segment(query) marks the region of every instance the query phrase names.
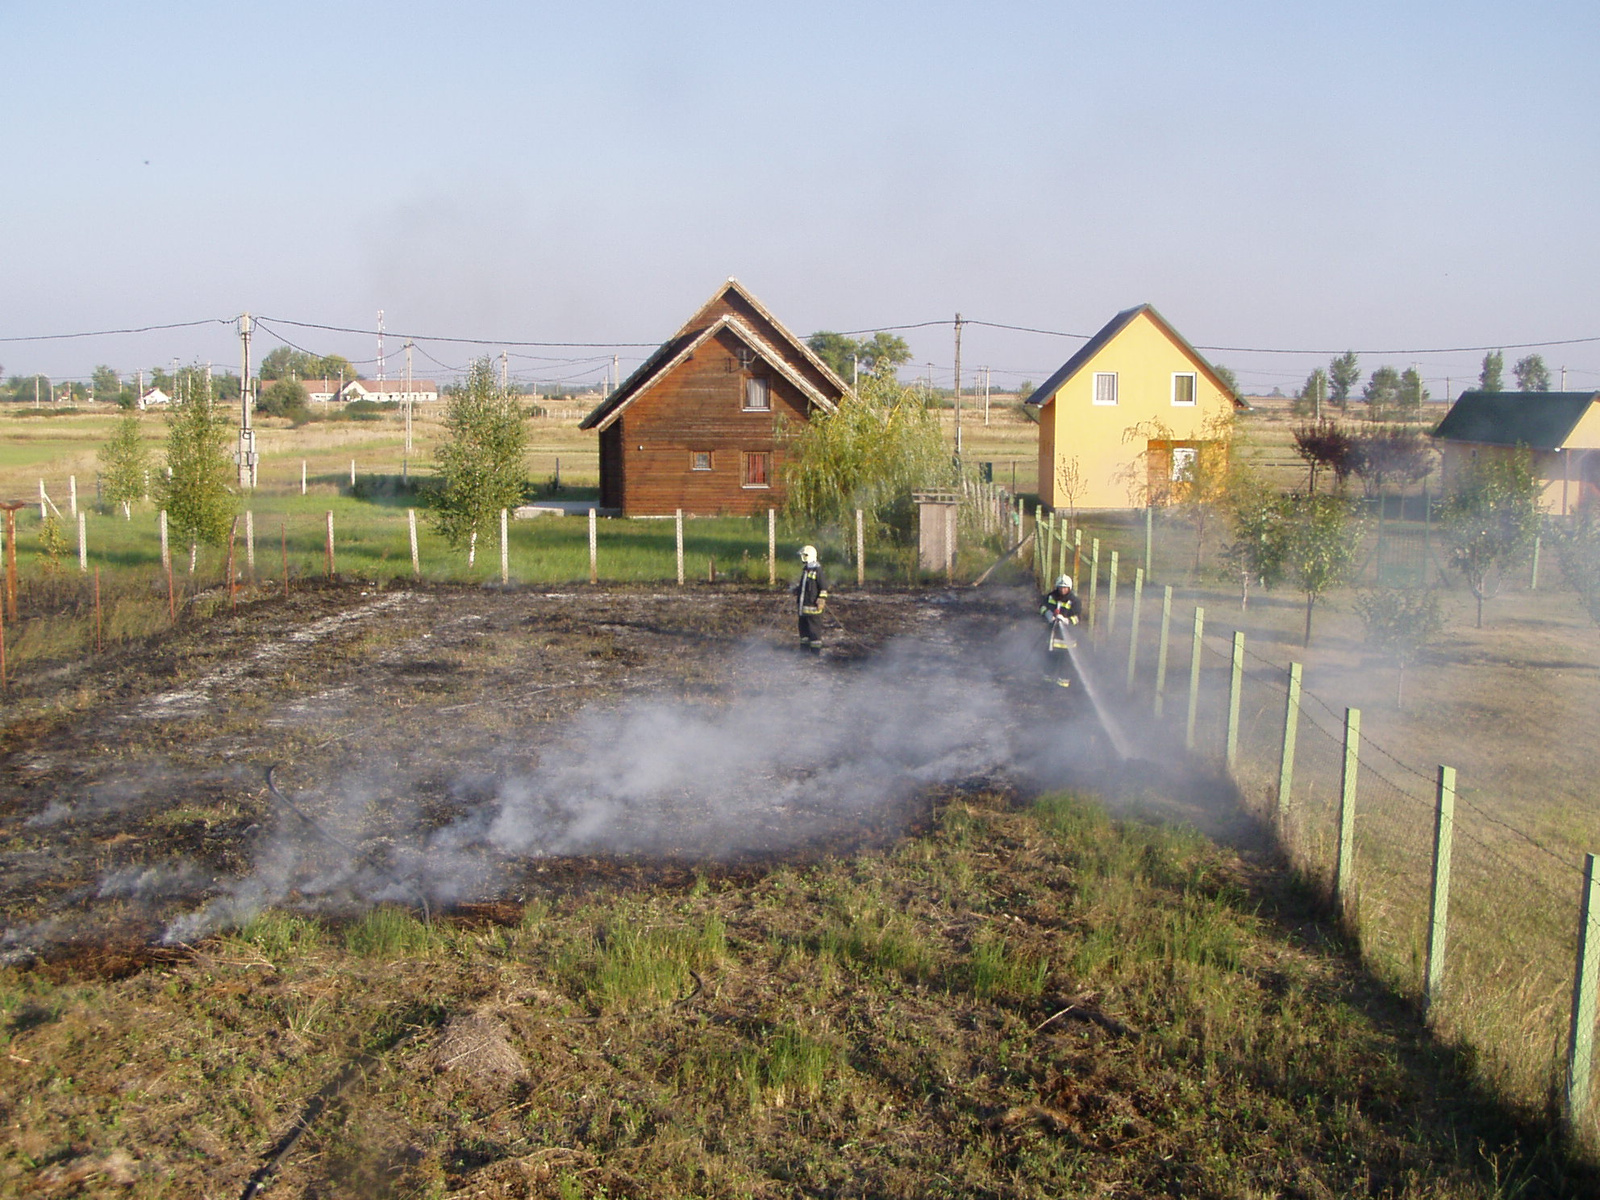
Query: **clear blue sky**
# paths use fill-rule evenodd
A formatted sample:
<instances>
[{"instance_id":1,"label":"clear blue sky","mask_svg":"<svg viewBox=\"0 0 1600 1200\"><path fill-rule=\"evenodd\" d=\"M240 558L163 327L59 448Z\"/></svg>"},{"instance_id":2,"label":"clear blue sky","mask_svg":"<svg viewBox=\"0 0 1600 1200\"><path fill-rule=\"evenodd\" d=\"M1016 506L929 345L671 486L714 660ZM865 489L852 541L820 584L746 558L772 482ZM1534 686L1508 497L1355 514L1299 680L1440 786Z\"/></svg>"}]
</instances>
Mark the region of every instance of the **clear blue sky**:
<instances>
[{"instance_id":1,"label":"clear blue sky","mask_svg":"<svg viewBox=\"0 0 1600 1200\"><path fill-rule=\"evenodd\" d=\"M1587 2L878 4L366 3L88 3L0 0L0 36L9 66L0 96L0 338L256 314L367 329L385 309L391 353L405 332L502 339L657 343L727 276L737 275L799 334L965 317L1088 334L1124 306L1150 301L1199 346L1377 350L1505 344L1600 336L1600 5ZM4 372L83 376L99 361L125 369L182 359L237 365L237 337L218 327L86 341L0 342ZM995 367L997 384L1042 378L1081 343L970 326L963 364ZM1217 352L1250 390L1291 389L1326 357ZM1421 364L1435 391L1476 373L1479 355L1363 354L1362 366ZM1574 387L1600 387L1600 342L1543 350ZM916 357L949 382L949 328L908 332ZM319 351L373 358L372 338L301 330L294 340ZM587 364L512 358L521 378L599 373ZM434 358L460 365L474 350L427 341Z\"/></svg>"}]
</instances>

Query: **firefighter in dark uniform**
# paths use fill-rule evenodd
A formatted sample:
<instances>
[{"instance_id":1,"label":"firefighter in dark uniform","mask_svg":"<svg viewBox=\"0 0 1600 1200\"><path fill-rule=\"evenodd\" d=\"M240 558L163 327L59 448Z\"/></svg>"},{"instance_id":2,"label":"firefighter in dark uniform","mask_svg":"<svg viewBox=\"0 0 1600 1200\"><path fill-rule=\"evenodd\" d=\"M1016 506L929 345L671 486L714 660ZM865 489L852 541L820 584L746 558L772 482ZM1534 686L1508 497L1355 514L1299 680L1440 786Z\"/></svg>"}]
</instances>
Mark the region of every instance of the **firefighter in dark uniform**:
<instances>
[{"instance_id":1,"label":"firefighter in dark uniform","mask_svg":"<svg viewBox=\"0 0 1600 1200\"><path fill-rule=\"evenodd\" d=\"M821 635L823 614L828 593L815 546L807 545L800 550L802 569L799 581L793 590L796 598L799 636L802 647L815 654L820 654L822 647Z\"/></svg>"},{"instance_id":2,"label":"firefighter in dark uniform","mask_svg":"<svg viewBox=\"0 0 1600 1200\"><path fill-rule=\"evenodd\" d=\"M1050 628L1048 656L1051 676L1060 687L1070 686L1072 675L1069 648L1074 645L1069 627L1078 624L1083 609L1069 576L1062 575L1057 578L1054 588L1042 597L1040 614Z\"/></svg>"}]
</instances>

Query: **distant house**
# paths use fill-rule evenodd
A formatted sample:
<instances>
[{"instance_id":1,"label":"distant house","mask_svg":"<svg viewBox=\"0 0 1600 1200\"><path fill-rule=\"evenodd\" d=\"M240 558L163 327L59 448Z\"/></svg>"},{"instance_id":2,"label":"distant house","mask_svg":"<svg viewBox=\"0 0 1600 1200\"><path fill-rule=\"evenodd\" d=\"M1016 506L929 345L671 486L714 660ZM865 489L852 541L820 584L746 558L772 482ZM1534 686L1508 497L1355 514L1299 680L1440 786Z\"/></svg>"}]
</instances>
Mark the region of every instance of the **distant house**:
<instances>
[{"instance_id":1,"label":"distant house","mask_svg":"<svg viewBox=\"0 0 1600 1200\"><path fill-rule=\"evenodd\" d=\"M339 397L345 402L364 400L382 403L402 403L406 399L407 385L405 380L383 380L357 379L346 383ZM410 395L413 403L435 403L439 397L438 387L432 380L412 379L410 386Z\"/></svg>"},{"instance_id":2,"label":"distant house","mask_svg":"<svg viewBox=\"0 0 1600 1200\"><path fill-rule=\"evenodd\" d=\"M1210 365L1154 308L1146 304L1120 312L1026 399L1039 412L1039 492L1042 503L1056 508L1127 509L1160 502L1192 467L1200 446L1213 434L1218 420L1245 406Z\"/></svg>"},{"instance_id":3,"label":"distant house","mask_svg":"<svg viewBox=\"0 0 1600 1200\"><path fill-rule=\"evenodd\" d=\"M579 428L599 431L601 507L630 515L667 515L679 509L696 514L752 514L783 505L781 426L803 424L817 411L831 411L850 393L847 385L732 277L669 339L586 417Z\"/></svg>"},{"instance_id":4,"label":"distant house","mask_svg":"<svg viewBox=\"0 0 1600 1200\"><path fill-rule=\"evenodd\" d=\"M155 405L168 405L171 401L171 397L158 387L152 387L143 393L139 399L139 408L143 409Z\"/></svg>"},{"instance_id":5,"label":"distant house","mask_svg":"<svg viewBox=\"0 0 1600 1200\"><path fill-rule=\"evenodd\" d=\"M308 378L298 380L306 394L308 401L326 404L336 400L343 386L343 381L330 378Z\"/></svg>"},{"instance_id":6,"label":"distant house","mask_svg":"<svg viewBox=\"0 0 1600 1200\"><path fill-rule=\"evenodd\" d=\"M1466 461L1483 453L1506 453L1519 446L1531 451L1533 473L1543 484L1542 504L1549 511L1567 516L1586 498L1600 495L1600 392L1487 392L1473 390L1461 393L1432 435L1441 454L1441 470L1446 486Z\"/></svg>"}]
</instances>

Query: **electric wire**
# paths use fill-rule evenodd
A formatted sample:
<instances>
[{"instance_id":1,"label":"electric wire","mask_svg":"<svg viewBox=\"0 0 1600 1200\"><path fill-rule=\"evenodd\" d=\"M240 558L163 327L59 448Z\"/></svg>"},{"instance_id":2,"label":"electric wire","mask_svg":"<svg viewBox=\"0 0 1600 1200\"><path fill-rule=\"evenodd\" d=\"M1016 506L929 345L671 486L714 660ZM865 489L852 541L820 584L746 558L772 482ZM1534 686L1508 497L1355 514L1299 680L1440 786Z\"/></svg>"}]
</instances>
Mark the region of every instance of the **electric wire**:
<instances>
[{"instance_id":1,"label":"electric wire","mask_svg":"<svg viewBox=\"0 0 1600 1200\"><path fill-rule=\"evenodd\" d=\"M419 340L497 347L576 348L596 348L623 349L656 348L660 343L551 341L472 338L431 334L409 333L399 330L383 330L383 335ZM253 319L259 323L264 321L301 328L378 337L380 330L365 329L299 321L283 318L257 316Z\"/></svg>"},{"instance_id":2,"label":"electric wire","mask_svg":"<svg viewBox=\"0 0 1600 1200\"><path fill-rule=\"evenodd\" d=\"M236 318L208 318L191 321L93 331L55 334L2 336L0 343L21 343L79 339L106 336L125 335L190 328L215 324L230 325L235 323Z\"/></svg>"}]
</instances>

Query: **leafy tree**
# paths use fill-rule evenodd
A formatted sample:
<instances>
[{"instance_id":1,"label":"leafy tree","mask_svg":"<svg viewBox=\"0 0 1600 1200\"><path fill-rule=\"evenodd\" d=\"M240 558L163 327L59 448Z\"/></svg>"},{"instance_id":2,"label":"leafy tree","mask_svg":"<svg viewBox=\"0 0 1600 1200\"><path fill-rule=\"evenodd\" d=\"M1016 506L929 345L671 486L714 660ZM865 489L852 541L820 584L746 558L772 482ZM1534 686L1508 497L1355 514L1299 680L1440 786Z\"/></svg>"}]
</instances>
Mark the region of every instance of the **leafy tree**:
<instances>
[{"instance_id":1,"label":"leafy tree","mask_svg":"<svg viewBox=\"0 0 1600 1200\"><path fill-rule=\"evenodd\" d=\"M310 419L308 399L304 386L295 379L279 378L270 382L256 402L256 411L264 415L292 419L297 424L302 424Z\"/></svg>"},{"instance_id":2,"label":"leafy tree","mask_svg":"<svg viewBox=\"0 0 1600 1200\"><path fill-rule=\"evenodd\" d=\"M1551 379L1549 371L1541 356L1535 352L1520 359L1513 365L1513 373L1519 390L1523 392L1546 392L1550 391Z\"/></svg>"},{"instance_id":3,"label":"leafy tree","mask_svg":"<svg viewBox=\"0 0 1600 1200\"><path fill-rule=\"evenodd\" d=\"M54 574L59 568L62 556L70 549L70 543L61 529L57 515L52 512L47 515L42 523L39 534L40 555L45 573Z\"/></svg>"},{"instance_id":4,"label":"leafy tree","mask_svg":"<svg viewBox=\"0 0 1600 1200\"><path fill-rule=\"evenodd\" d=\"M500 510L515 507L523 497L526 481L524 458L527 441L526 417L517 395L500 384L489 357L475 359L462 383L450 391L444 415L446 438L435 450L435 462L442 480L434 502L433 524L452 546L469 545L468 567L473 566L479 532L497 520Z\"/></svg>"},{"instance_id":5,"label":"leafy tree","mask_svg":"<svg viewBox=\"0 0 1600 1200\"><path fill-rule=\"evenodd\" d=\"M1443 626L1443 617L1437 594L1431 589L1380 588L1357 597L1356 608L1364 623L1367 643L1398 667L1396 699L1397 708L1403 706L1403 682L1405 669L1414 662L1428 643L1437 637Z\"/></svg>"},{"instance_id":6,"label":"leafy tree","mask_svg":"<svg viewBox=\"0 0 1600 1200\"><path fill-rule=\"evenodd\" d=\"M358 375L349 360L339 355L320 356L281 345L263 357L258 368L259 377L263 383L280 379L337 378L355 379Z\"/></svg>"},{"instance_id":7,"label":"leafy tree","mask_svg":"<svg viewBox=\"0 0 1600 1200\"><path fill-rule=\"evenodd\" d=\"M1574 522L1570 526L1554 529L1556 554L1566 583L1576 591L1593 622L1600 626L1600 503L1589 497L1579 508Z\"/></svg>"},{"instance_id":8,"label":"leafy tree","mask_svg":"<svg viewBox=\"0 0 1600 1200\"><path fill-rule=\"evenodd\" d=\"M109 366L101 364L95 367L92 373L92 387L97 399L109 400L115 397L123 389L117 372Z\"/></svg>"},{"instance_id":9,"label":"leafy tree","mask_svg":"<svg viewBox=\"0 0 1600 1200\"><path fill-rule=\"evenodd\" d=\"M1431 469L1429 448L1422 435L1413 429L1396 425L1373 430L1356 435L1353 449L1354 471L1362 480L1368 495L1380 495L1385 485L1392 480L1404 485L1421 481Z\"/></svg>"},{"instance_id":10,"label":"leafy tree","mask_svg":"<svg viewBox=\"0 0 1600 1200\"><path fill-rule=\"evenodd\" d=\"M1503 391L1503 352L1495 351L1484 354L1479 383L1481 391L1496 393Z\"/></svg>"},{"instance_id":11,"label":"leafy tree","mask_svg":"<svg viewBox=\"0 0 1600 1200\"><path fill-rule=\"evenodd\" d=\"M1303 385L1295 394L1294 402L1290 409L1295 415L1310 416L1320 420L1322 416L1322 404L1327 401L1329 393L1329 382L1327 374L1322 368L1316 368L1310 374Z\"/></svg>"},{"instance_id":12,"label":"leafy tree","mask_svg":"<svg viewBox=\"0 0 1600 1200\"><path fill-rule=\"evenodd\" d=\"M1034 381L1030 380L1024 380L1019 384L1017 392L1017 399L1025 401L1032 393L1035 389Z\"/></svg>"},{"instance_id":13,"label":"leafy tree","mask_svg":"<svg viewBox=\"0 0 1600 1200\"><path fill-rule=\"evenodd\" d=\"M1424 403L1428 400L1429 394L1418 371L1414 368L1408 368L1401 374L1399 391L1395 401L1397 414L1404 418L1415 419Z\"/></svg>"},{"instance_id":14,"label":"leafy tree","mask_svg":"<svg viewBox=\"0 0 1600 1200\"><path fill-rule=\"evenodd\" d=\"M1235 473L1227 504L1227 514L1234 539L1224 547L1223 558L1241 577L1241 609L1246 609L1252 579L1263 587L1270 587L1282 580L1285 568L1287 506L1284 498L1269 487L1262 478L1240 463Z\"/></svg>"},{"instance_id":15,"label":"leafy tree","mask_svg":"<svg viewBox=\"0 0 1600 1200\"><path fill-rule=\"evenodd\" d=\"M219 545L226 541L237 505L230 484L235 469L226 446L230 427L224 407L214 397L208 375L194 367L179 374L178 395L169 411L166 461L169 477L158 480L159 495L170 525L180 541L187 539L191 548L191 571L197 544Z\"/></svg>"},{"instance_id":16,"label":"leafy tree","mask_svg":"<svg viewBox=\"0 0 1600 1200\"><path fill-rule=\"evenodd\" d=\"M1397 407L1401 388L1401 375L1391 366L1382 366L1374 370L1363 392L1363 398L1368 406L1368 415L1371 420L1383 420L1391 416Z\"/></svg>"},{"instance_id":17,"label":"leafy tree","mask_svg":"<svg viewBox=\"0 0 1600 1200\"><path fill-rule=\"evenodd\" d=\"M893 374L896 367L910 360L910 350L903 338L878 331L869 339L857 339L830 331L818 331L807 340L808 347L843 379L851 380L858 365L860 374Z\"/></svg>"},{"instance_id":18,"label":"leafy tree","mask_svg":"<svg viewBox=\"0 0 1600 1200\"><path fill-rule=\"evenodd\" d=\"M1531 454L1524 446L1508 453L1484 452L1465 463L1440 506L1439 514L1453 565L1461 571L1477 603L1476 625L1481 628L1484 600L1497 593L1500 574L1530 556L1539 528L1539 483L1531 471Z\"/></svg>"},{"instance_id":19,"label":"leafy tree","mask_svg":"<svg viewBox=\"0 0 1600 1200\"><path fill-rule=\"evenodd\" d=\"M148 470L149 456L142 436L141 421L136 411L128 410L117 422L110 440L101 447L98 454L100 464L103 491L106 501L114 507L121 506L127 519L131 519L131 504L144 495Z\"/></svg>"},{"instance_id":20,"label":"leafy tree","mask_svg":"<svg viewBox=\"0 0 1600 1200\"><path fill-rule=\"evenodd\" d=\"M885 374L875 373L863 378L855 398L840 404L835 412L818 414L794 436L784 469L787 512L819 526L848 527L855 509L862 509L875 537L901 543L911 537L914 512L911 491L949 482L951 467L937 419L916 390Z\"/></svg>"},{"instance_id":21,"label":"leafy tree","mask_svg":"<svg viewBox=\"0 0 1600 1200\"><path fill-rule=\"evenodd\" d=\"M1349 475L1355 468L1354 439L1330 419L1318 422L1303 424L1295 432L1296 451L1309 465L1308 494L1315 494L1319 468L1333 471L1341 491Z\"/></svg>"},{"instance_id":22,"label":"leafy tree","mask_svg":"<svg viewBox=\"0 0 1600 1200\"><path fill-rule=\"evenodd\" d=\"M1359 381L1360 375L1358 358L1354 351L1348 351L1330 361L1328 374L1330 386L1328 399L1343 411L1346 407L1352 390Z\"/></svg>"},{"instance_id":23,"label":"leafy tree","mask_svg":"<svg viewBox=\"0 0 1600 1200\"><path fill-rule=\"evenodd\" d=\"M1306 615L1303 644L1310 645L1315 604L1330 589L1345 581L1356 562L1360 528L1349 503L1341 496L1296 494L1285 498L1283 517L1283 565L1285 574L1306 597Z\"/></svg>"},{"instance_id":24,"label":"leafy tree","mask_svg":"<svg viewBox=\"0 0 1600 1200\"><path fill-rule=\"evenodd\" d=\"M1241 394L1237 378L1234 372L1229 368L1220 364L1212 364L1212 369L1233 395L1237 396Z\"/></svg>"}]
</instances>

